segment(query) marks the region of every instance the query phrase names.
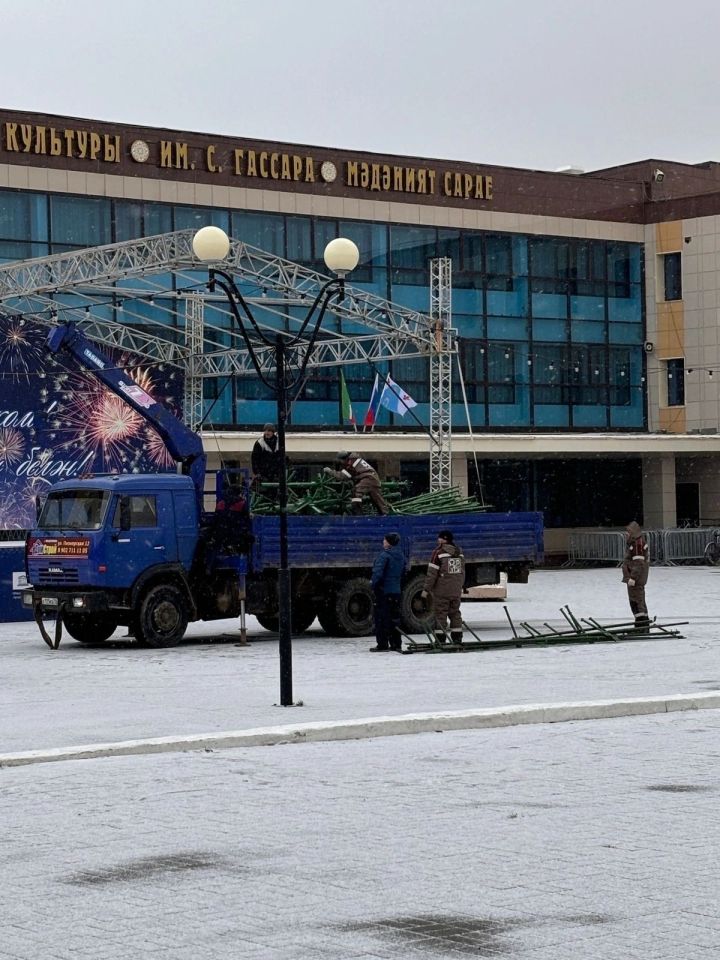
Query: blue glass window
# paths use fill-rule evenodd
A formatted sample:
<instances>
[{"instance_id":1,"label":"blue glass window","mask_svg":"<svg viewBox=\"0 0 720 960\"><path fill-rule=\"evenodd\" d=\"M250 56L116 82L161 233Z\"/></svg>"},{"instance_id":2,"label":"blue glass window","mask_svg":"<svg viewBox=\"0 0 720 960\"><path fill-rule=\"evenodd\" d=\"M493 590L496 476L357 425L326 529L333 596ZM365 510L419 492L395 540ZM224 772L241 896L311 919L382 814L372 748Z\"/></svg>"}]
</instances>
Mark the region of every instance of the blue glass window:
<instances>
[{"instance_id":1,"label":"blue glass window","mask_svg":"<svg viewBox=\"0 0 720 960\"><path fill-rule=\"evenodd\" d=\"M462 235L462 260L461 269L466 272L480 274L483 272L483 246L484 234L480 233L464 232Z\"/></svg>"},{"instance_id":2,"label":"blue glass window","mask_svg":"<svg viewBox=\"0 0 720 960\"><path fill-rule=\"evenodd\" d=\"M418 403L427 403L429 399L429 369L427 359L420 357L392 361L392 377L398 384L405 391ZM407 413L404 420L408 419Z\"/></svg>"},{"instance_id":3,"label":"blue glass window","mask_svg":"<svg viewBox=\"0 0 720 960\"><path fill-rule=\"evenodd\" d=\"M390 252L393 283L428 285L430 272L429 261L437 255L437 234L434 228L392 225L390 231Z\"/></svg>"},{"instance_id":4,"label":"blue glass window","mask_svg":"<svg viewBox=\"0 0 720 960\"><path fill-rule=\"evenodd\" d=\"M605 346L585 345L575 345L570 348L569 367L570 397L573 404L587 405L600 404L607 404L608 400L607 393L607 351Z\"/></svg>"},{"instance_id":5,"label":"blue glass window","mask_svg":"<svg viewBox=\"0 0 720 960\"><path fill-rule=\"evenodd\" d=\"M666 360L667 392L667 402L668 406L684 406L685 402L685 387L684 383L685 377L684 358Z\"/></svg>"},{"instance_id":6,"label":"blue glass window","mask_svg":"<svg viewBox=\"0 0 720 960\"><path fill-rule=\"evenodd\" d=\"M488 361L488 403L495 404L512 404L516 403L515 394L515 345L494 343L490 342L487 349Z\"/></svg>"},{"instance_id":7,"label":"blue glass window","mask_svg":"<svg viewBox=\"0 0 720 960\"><path fill-rule=\"evenodd\" d=\"M568 243L557 239L539 237L529 239L529 261L530 273L532 278L531 289L533 293L551 294L558 293L567 293L568 263Z\"/></svg>"},{"instance_id":8,"label":"blue glass window","mask_svg":"<svg viewBox=\"0 0 720 960\"><path fill-rule=\"evenodd\" d=\"M307 377L301 389L297 395L297 400L310 401L318 401L339 400L339 373L337 368L327 367L318 367L313 369L311 376Z\"/></svg>"},{"instance_id":9,"label":"blue glass window","mask_svg":"<svg viewBox=\"0 0 720 960\"><path fill-rule=\"evenodd\" d=\"M143 203L144 233L145 236L155 236L173 230L172 207L166 204L152 203Z\"/></svg>"},{"instance_id":10,"label":"blue glass window","mask_svg":"<svg viewBox=\"0 0 720 960\"><path fill-rule=\"evenodd\" d=\"M620 243L608 243L607 252L608 294L614 297L630 297L631 270L631 257L629 245Z\"/></svg>"},{"instance_id":11,"label":"blue glass window","mask_svg":"<svg viewBox=\"0 0 720 960\"><path fill-rule=\"evenodd\" d=\"M459 344L459 354L458 358L462 371L468 403L485 403L486 397L485 385L486 381L486 371L485 367L486 355L485 341L462 339ZM454 403L463 403L463 398L461 386L458 378L453 378L452 397Z\"/></svg>"},{"instance_id":12,"label":"blue glass window","mask_svg":"<svg viewBox=\"0 0 720 960\"><path fill-rule=\"evenodd\" d=\"M610 389L610 404L614 406L628 406L631 402L631 383L632 379L631 362L631 351L627 349L614 348L609 351L610 377L609 383Z\"/></svg>"},{"instance_id":13,"label":"blue glass window","mask_svg":"<svg viewBox=\"0 0 720 960\"><path fill-rule=\"evenodd\" d=\"M562 404L568 402L566 386L567 380L568 352L566 347L548 343L536 343L534 360L532 367L533 381L535 385L534 394L534 403L539 404Z\"/></svg>"},{"instance_id":14,"label":"blue glass window","mask_svg":"<svg viewBox=\"0 0 720 960\"><path fill-rule=\"evenodd\" d=\"M216 225L228 233L229 227L229 219L227 213L206 207L195 207L177 206L173 208L174 218L174 230L190 229L197 230L208 225Z\"/></svg>"},{"instance_id":15,"label":"blue glass window","mask_svg":"<svg viewBox=\"0 0 720 960\"><path fill-rule=\"evenodd\" d=\"M123 242L143 237L143 204L139 201L124 201L116 200L114 204L113 217L113 242Z\"/></svg>"},{"instance_id":16,"label":"blue glass window","mask_svg":"<svg viewBox=\"0 0 720 960\"><path fill-rule=\"evenodd\" d=\"M85 247L111 243L111 217L110 200L50 194L51 239L54 247L60 246Z\"/></svg>"},{"instance_id":17,"label":"blue glass window","mask_svg":"<svg viewBox=\"0 0 720 960\"><path fill-rule=\"evenodd\" d=\"M663 254L664 301L669 301L682 300L681 253Z\"/></svg>"},{"instance_id":18,"label":"blue glass window","mask_svg":"<svg viewBox=\"0 0 720 960\"><path fill-rule=\"evenodd\" d=\"M234 238L265 251L280 256L285 256L285 219L282 215L239 211L232 211L232 234Z\"/></svg>"},{"instance_id":19,"label":"blue glass window","mask_svg":"<svg viewBox=\"0 0 720 960\"><path fill-rule=\"evenodd\" d=\"M438 229L437 245L435 256L450 258L452 263L452 270L454 275L461 271L463 265L461 259L461 234L459 230Z\"/></svg>"},{"instance_id":20,"label":"blue glass window","mask_svg":"<svg viewBox=\"0 0 720 960\"><path fill-rule=\"evenodd\" d=\"M287 240L286 251L286 257L292 261L310 265L314 260L313 254L311 222L307 217L287 217L286 228L286 236ZM322 249L319 258L322 262Z\"/></svg>"},{"instance_id":21,"label":"blue glass window","mask_svg":"<svg viewBox=\"0 0 720 960\"><path fill-rule=\"evenodd\" d=\"M598 241L576 241L570 246L571 259L569 267L570 285L570 293L582 297L604 297L605 293L606 267L605 243Z\"/></svg>"},{"instance_id":22,"label":"blue glass window","mask_svg":"<svg viewBox=\"0 0 720 960\"><path fill-rule=\"evenodd\" d=\"M512 234L486 234L484 248L484 267L488 290L508 291L513 290L513 271Z\"/></svg>"},{"instance_id":23,"label":"blue glass window","mask_svg":"<svg viewBox=\"0 0 720 960\"><path fill-rule=\"evenodd\" d=\"M24 193L1 190L0 195L0 258L14 260L46 255L48 251L46 246L48 237L47 220L47 199L45 195Z\"/></svg>"}]
</instances>

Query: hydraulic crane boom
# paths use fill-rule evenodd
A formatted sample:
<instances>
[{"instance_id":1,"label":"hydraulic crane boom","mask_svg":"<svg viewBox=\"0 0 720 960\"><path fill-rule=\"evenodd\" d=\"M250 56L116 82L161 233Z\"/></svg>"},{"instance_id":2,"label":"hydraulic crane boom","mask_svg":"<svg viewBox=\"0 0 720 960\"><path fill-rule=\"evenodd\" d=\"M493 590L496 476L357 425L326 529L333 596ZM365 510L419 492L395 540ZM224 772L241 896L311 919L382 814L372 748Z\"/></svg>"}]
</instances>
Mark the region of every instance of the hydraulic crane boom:
<instances>
[{"instance_id":1,"label":"hydraulic crane boom","mask_svg":"<svg viewBox=\"0 0 720 960\"><path fill-rule=\"evenodd\" d=\"M206 466L206 457L200 436L186 426L101 353L96 344L89 340L79 331L74 323L70 322L53 328L46 343L52 353L67 352L92 373L110 390L130 406L153 427L160 436L174 460L181 465L182 472L193 479L200 515L203 509L203 496Z\"/></svg>"}]
</instances>

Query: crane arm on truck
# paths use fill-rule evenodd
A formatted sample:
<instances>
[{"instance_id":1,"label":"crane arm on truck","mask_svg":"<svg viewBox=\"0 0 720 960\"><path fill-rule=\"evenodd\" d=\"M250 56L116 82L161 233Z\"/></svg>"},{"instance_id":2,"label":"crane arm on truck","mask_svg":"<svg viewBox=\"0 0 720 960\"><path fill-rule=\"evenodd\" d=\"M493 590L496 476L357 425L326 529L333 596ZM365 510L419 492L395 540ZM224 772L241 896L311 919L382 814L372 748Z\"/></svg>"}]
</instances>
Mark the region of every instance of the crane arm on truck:
<instances>
[{"instance_id":1,"label":"crane arm on truck","mask_svg":"<svg viewBox=\"0 0 720 960\"><path fill-rule=\"evenodd\" d=\"M171 456L180 464L183 473L190 476L194 484L200 515L203 509L203 495L206 467L206 457L200 436L184 424L161 404L154 399L126 373L101 353L96 344L86 338L72 321L53 328L46 343L52 353L66 352L97 377L106 387L132 407L159 434Z\"/></svg>"}]
</instances>

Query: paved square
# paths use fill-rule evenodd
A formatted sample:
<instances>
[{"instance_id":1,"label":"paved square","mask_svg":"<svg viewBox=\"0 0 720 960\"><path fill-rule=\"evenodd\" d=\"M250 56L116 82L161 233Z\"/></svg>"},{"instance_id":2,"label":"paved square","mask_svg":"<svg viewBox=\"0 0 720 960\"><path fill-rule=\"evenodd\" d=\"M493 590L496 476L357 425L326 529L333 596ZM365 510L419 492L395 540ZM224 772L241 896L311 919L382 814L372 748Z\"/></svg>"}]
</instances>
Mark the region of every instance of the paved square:
<instances>
[{"instance_id":1,"label":"paved square","mask_svg":"<svg viewBox=\"0 0 720 960\"><path fill-rule=\"evenodd\" d=\"M254 958L272 960L495 957L528 960L613 960L621 958L715 960L720 942L719 883L717 876L720 712L708 712L346 742L46 764L0 770L0 814L2 818L3 930L0 957L40 960L47 958Z\"/></svg>"}]
</instances>

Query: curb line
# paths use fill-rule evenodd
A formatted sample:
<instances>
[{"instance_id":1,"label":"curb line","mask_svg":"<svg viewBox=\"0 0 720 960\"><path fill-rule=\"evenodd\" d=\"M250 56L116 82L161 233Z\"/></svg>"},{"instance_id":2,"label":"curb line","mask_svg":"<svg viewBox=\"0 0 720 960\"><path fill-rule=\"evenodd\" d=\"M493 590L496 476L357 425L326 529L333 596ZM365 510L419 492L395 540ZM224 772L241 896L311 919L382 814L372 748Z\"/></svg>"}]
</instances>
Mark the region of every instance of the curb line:
<instances>
[{"instance_id":1,"label":"curb line","mask_svg":"<svg viewBox=\"0 0 720 960\"><path fill-rule=\"evenodd\" d=\"M521 725L615 718L695 710L720 709L720 693L551 704L534 704L472 710L308 723L256 728L232 732L134 740L12 753L0 754L0 768L50 762L209 749L221 749L312 742L323 742L459 730L484 729Z\"/></svg>"}]
</instances>

